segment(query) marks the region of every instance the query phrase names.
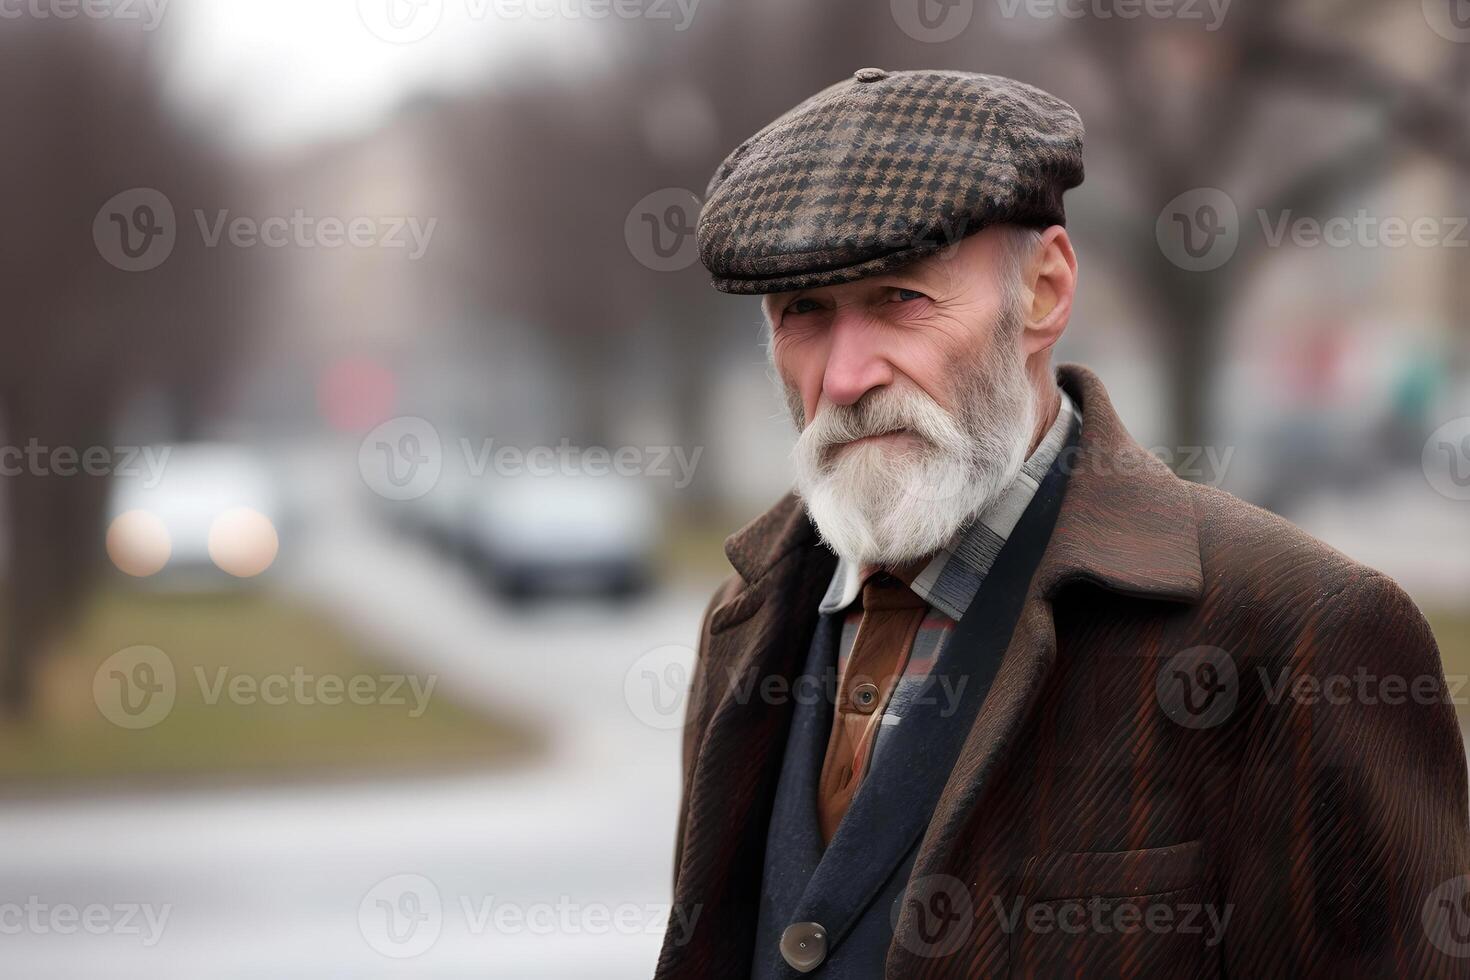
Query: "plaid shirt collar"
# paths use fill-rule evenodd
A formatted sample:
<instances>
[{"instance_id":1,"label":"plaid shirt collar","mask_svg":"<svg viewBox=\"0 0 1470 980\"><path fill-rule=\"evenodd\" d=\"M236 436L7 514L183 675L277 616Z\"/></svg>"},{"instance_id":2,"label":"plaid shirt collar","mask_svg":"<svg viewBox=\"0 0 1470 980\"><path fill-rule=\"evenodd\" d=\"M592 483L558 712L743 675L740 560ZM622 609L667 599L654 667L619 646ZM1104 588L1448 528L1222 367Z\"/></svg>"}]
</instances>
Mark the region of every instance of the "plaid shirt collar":
<instances>
[{"instance_id":1,"label":"plaid shirt collar","mask_svg":"<svg viewBox=\"0 0 1470 980\"><path fill-rule=\"evenodd\" d=\"M1058 416L1014 480L996 497L977 519L962 527L955 537L930 560L910 583L912 590L934 608L957 622L973 600L1000 550L1065 443L1073 420L1079 414L1066 392L1061 391ZM841 558L818 610L824 615L847 609L859 596L862 584L862 568Z\"/></svg>"}]
</instances>

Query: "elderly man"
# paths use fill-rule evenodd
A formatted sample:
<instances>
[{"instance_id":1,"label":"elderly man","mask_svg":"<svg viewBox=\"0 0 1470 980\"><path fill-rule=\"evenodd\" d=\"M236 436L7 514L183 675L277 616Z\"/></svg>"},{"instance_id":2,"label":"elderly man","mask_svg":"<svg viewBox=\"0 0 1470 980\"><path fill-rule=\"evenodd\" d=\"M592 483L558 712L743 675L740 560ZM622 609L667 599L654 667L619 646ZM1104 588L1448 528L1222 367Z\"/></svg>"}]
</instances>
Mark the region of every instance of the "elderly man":
<instances>
[{"instance_id":1,"label":"elderly man","mask_svg":"<svg viewBox=\"0 0 1470 980\"><path fill-rule=\"evenodd\" d=\"M797 430L796 491L726 542L734 572L707 610L689 704L676 876L677 929L668 931L658 978L1113 976L1446 976L1470 973L1466 761L1435 643L1421 615L1396 584L1229 494L1182 481L1130 439L1095 374L1050 360L1071 316L1079 265L1064 225L1062 194L1082 181L1082 124L1070 105L1011 79L957 72L864 70L800 104L736 148L714 175L699 228L701 256L721 291L762 295L772 358Z\"/></svg>"}]
</instances>

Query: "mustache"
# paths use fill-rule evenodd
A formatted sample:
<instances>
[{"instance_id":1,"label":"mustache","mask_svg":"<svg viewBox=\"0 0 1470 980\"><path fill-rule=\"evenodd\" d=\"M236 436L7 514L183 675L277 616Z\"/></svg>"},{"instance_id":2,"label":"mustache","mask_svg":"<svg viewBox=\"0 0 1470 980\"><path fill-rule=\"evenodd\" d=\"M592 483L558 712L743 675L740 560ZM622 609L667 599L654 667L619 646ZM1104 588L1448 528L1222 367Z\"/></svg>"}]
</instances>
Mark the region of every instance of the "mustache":
<instances>
[{"instance_id":1,"label":"mustache","mask_svg":"<svg viewBox=\"0 0 1470 980\"><path fill-rule=\"evenodd\" d=\"M869 393L851 405L828 404L802 429L799 440L826 465L842 446L860 439L905 431L934 447L954 446L956 439L955 426L949 414L923 392L908 389L882 388Z\"/></svg>"}]
</instances>

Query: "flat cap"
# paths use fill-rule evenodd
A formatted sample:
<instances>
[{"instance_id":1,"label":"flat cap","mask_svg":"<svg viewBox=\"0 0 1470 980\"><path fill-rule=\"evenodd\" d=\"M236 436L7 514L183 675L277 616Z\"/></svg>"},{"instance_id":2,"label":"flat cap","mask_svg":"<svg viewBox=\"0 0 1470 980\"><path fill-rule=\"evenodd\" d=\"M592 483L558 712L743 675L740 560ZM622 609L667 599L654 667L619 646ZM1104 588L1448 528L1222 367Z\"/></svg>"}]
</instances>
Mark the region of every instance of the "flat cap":
<instances>
[{"instance_id":1,"label":"flat cap","mask_svg":"<svg viewBox=\"0 0 1470 980\"><path fill-rule=\"evenodd\" d=\"M750 294L780 292L846 282L894 269L996 223L1013 223L1037 227L1065 223L1062 194L1083 181L1083 124L1072 106L1032 86L1001 76L942 70L896 71L867 68L807 99L738 146L722 163L709 183L698 227L699 255L720 291Z\"/></svg>"}]
</instances>

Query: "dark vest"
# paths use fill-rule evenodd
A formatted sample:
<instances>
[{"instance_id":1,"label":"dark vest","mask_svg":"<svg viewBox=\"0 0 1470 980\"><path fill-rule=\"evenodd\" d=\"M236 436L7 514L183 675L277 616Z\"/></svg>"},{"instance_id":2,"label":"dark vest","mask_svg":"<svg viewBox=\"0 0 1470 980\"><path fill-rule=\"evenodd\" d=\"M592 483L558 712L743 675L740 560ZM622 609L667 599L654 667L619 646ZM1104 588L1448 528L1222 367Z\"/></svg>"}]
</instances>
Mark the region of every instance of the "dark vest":
<instances>
[{"instance_id":1,"label":"dark vest","mask_svg":"<svg viewBox=\"0 0 1470 980\"><path fill-rule=\"evenodd\" d=\"M1020 612L1030 580L1046 546L1059 509L1076 434L1075 429L1003 547L970 606L945 643L934 669L885 750L877 755L830 844L823 849L816 811L817 786L832 724L832 684L818 684L823 696L797 700L768 831L752 977L756 980L791 980L804 976L786 963L778 950L782 933L791 923L818 922L826 933L827 956L809 977L864 980L880 977L915 857L937 801L999 666ZM804 671L810 678L832 678L845 611L820 617Z\"/></svg>"}]
</instances>

